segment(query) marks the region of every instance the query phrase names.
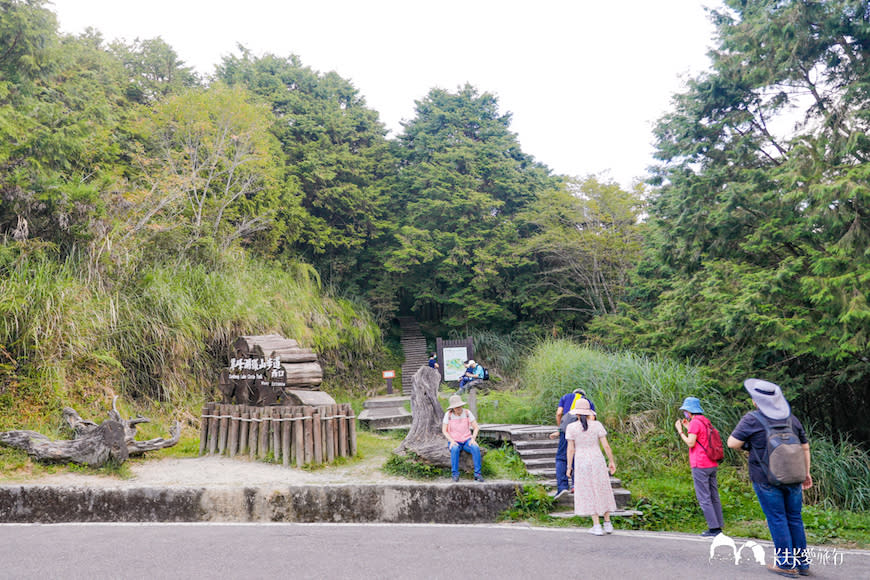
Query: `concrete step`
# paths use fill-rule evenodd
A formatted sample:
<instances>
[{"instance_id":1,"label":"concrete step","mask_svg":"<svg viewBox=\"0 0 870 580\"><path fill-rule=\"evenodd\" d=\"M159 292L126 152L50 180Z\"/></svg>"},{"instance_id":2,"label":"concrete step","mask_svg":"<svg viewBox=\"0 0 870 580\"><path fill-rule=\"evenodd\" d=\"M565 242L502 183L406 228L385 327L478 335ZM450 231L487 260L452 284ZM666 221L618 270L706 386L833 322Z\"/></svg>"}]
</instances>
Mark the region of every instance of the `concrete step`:
<instances>
[{"instance_id":1,"label":"concrete step","mask_svg":"<svg viewBox=\"0 0 870 580\"><path fill-rule=\"evenodd\" d=\"M550 458L522 459L528 472L531 473L535 470L544 469L551 473L555 473L555 457L548 457Z\"/></svg>"},{"instance_id":2,"label":"concrete step","mask_svg":"<svg viewBox=\"0 0 870 580\"><path fill-rule=\"evenodd\" d=\"M618 508L623 508L631 504L631 492L621 487L614 487L613 490L614 499ZM563 508L573 509L574 503L574 497L572 493L567 493L555 500L555 506Z\"/></svg>"},{"instance_id":3,"label":"concrete step","mask_svg":"<svg viewBox=\"0 0 870 580\"><path fill-rule=\"evenodd\" d=\"M386 396L384 397L375 397L367 400L363 403L364 409L395 408L404 408L406 403L410 403L410 397L404 396Z\"/></svg>"},{"instance_id":4,"label":"concrete step","mask_svg":"<svg viewBox=\"0 0 870 580\"><path fill-rule=\"evenodd\" d=\"M528 460L546 458L555 459L556 450L551 448L517 448L517 452L524 461Z\"/></svg>"},{"instance_id":5,"label":"concrete step","mask_svg":"<svg viewBox=\"0 0 870 580\"><path fill-rule=\"evenodd\" d=\"M610 513L610 517L631 517L638 516L642 515L642 512L635 510L618 510ZM573 511L559 511L548 514L552 517L557 518L566 518L575 517Z\"/></svg>"},{"instance_id":6,"label":"concrete step","mask_svg":"<svg viewBox=\"0 0 870 580\"><path fill-rule=\"evenodd\" d=\"M558 448L558 440L544 439L537 439L533 440L518 441L513 444L518 452L524 452L526 450L534 450L545 449L555 454Z\"/></svg>"}]
</instances>

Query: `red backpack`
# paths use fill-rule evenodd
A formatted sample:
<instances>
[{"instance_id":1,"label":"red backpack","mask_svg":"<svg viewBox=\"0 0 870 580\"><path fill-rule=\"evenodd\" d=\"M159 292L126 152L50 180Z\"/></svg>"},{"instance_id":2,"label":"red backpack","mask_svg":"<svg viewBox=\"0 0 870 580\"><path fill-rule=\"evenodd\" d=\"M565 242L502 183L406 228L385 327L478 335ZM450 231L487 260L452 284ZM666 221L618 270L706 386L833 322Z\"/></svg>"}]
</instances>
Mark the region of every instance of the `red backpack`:
<instances>
[{"instance_id":1,"label":"red backpack","mask_svg":"<svg viewBox=\"0 0 870 580\"><path fill-rule=\"evenodd\" d=\"M711 422L704 416L707 438L707 446L701 445L702 448L710 460L719 463L724 457L724 450L720 433L713 427Z\"/></svg>"}]
</instances>

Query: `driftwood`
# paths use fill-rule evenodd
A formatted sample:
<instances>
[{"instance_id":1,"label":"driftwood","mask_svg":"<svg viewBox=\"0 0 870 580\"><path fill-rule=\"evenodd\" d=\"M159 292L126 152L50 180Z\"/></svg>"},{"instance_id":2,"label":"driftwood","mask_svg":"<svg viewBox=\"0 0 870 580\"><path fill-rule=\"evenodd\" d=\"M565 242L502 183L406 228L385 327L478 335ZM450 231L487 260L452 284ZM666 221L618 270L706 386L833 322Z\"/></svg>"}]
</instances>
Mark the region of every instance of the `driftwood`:
<instances>
[{"instance_id":1,"label":"driftwood","mask_svg":"<svg viewBox=\"0 0 870 580\"><path fill-rule=\"evenodd\" d=\"M422 462L439 467L450 467L451 463L447 440L442 433L442 422L445 412L438 399L438 389L440 382L440 372L425 365L420 367L413 377L411 398L412 424L407 436L393 452L402 457L412 453ZM473 471L473 463L470 455L463 452L460 457L460 468L467 471Z\"/></svg>"},{"instance_id":2,"label":"driftwood","mask_svg":"<svg viewBox=\"0 0 870 580\"><path fill-rule=\"evenodd\" d=\"M96 467L100 467L108 462L123 463L128 457L175 445L180 438L181 426L177 421L170 430L170 439L157 438L146 441L135 440L136 424L150 422L147 418L141 416L127 420L122 419L115 406L117 398L115 396L108 420L99 425L92 421L82 419L76 411L68 407L63 410L64 419L74 431L73 440L52 440L38 432L23 430L0 432L0 444L23 450L35 459L48 462L71 462Z\"/></svg>"}]
</instances>

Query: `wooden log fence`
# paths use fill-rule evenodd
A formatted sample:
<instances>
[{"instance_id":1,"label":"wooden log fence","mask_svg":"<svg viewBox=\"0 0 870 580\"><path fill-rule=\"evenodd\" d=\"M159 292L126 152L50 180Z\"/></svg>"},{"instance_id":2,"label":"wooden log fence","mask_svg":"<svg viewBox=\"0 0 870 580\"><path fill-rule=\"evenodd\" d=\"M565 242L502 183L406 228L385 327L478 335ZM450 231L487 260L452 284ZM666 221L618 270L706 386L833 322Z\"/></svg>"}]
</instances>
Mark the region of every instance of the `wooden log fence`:
<instances>
[{"instance_id":1,"label":"wooden log fence","mask_svg":"<svg viewBox=\"0 0 870 580\"><path fill-rule=\"evenodd\" d=\"M211 402L203 406L202 411L200 435L200 455L215 454L233 456L246 454L251 458L300 467L307 464L314 465L333 462L337 457L348 457L356 455L356 433L354 412L348 403L317 406L275 406L259 407L246 405L224 404Z\"/></svg>"}]
</instances>

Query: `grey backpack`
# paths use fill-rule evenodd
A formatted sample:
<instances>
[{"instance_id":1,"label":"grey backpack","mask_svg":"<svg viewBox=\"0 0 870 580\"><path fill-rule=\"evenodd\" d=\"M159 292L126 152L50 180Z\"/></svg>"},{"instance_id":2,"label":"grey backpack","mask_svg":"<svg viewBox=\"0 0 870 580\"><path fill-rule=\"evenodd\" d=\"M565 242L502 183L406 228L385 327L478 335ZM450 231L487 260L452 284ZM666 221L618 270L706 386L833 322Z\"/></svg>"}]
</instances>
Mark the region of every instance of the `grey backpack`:
<instances>
[{"instance_id":1,"label":"grey backpack","mask_svg":"<svg viewBox=\"0 0 870 580\"><path fill-rule=\"evenodd\" d=\"M788 485L803 482L806 478L806 460L804 451L796 431L793 427L793 416L791 415L783 421L774 423L760 412L756 411L753 413L765 429L767 445L762 467L771 485Z\"/></svg>"}]
</instances>

